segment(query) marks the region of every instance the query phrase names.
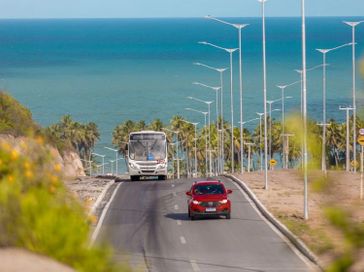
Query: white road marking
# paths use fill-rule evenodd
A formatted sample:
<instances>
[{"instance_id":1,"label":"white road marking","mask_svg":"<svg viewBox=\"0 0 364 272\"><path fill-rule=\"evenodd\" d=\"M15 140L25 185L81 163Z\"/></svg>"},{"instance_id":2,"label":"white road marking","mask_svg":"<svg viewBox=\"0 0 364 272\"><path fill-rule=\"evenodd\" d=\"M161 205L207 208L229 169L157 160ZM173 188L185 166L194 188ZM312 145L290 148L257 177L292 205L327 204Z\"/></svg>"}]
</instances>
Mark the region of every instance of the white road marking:
<instances>
[{"instance_id":1,"label":"white road marking","mask_svg":"<svg viewBox=\"0 0 364 272\"><path fill-rule=\"evenodd\" d=\"M173 187L175 187L175 184L170 185Z\"/></svg>"},{"instance_id":2,"label":"white road marking","mask_svg":"<svg viewBox=\"0 0 364 272\"><path fill-rule=\"evenodd\" d=\"M244 196L248 201L251 206L255 209L257 213L268 225L282 240L286 242L286 243L291 249L305 264L311 268L313 267L312 263L289 241L288 238L279 231L259 210L255 204L240 186L234 181L232 181L232 182Z\"/></svg>"},{"instance_id":3,"label":"white road marking","mask_svg":"<svg viewBox=\"0 0 364 272\"><path fill-rule=\"evenodd\" d=\"M173 192L173 196L176 197L177 195L177 193L175 192Z\"/></svg>"},{"instance_id":4,"label":"white road marking","mask_svg":"<svg viewBox=\"0 0 364 272\"><path fill-rule=\"evenodd\" d=\"M191 265L194 272L198 272L201 271L195 260L190 260Z\"/></svg>"},{"instance_id":5,"label":"white road marking","mask_svg":"<svg viewBox=\"0 0 364 272\"><path fill-rule=\"evenodd\" d=\"M119 188L123 182L119 183L118 183L109 201L105 207L104 208L102 212L101 216L93 233L91 239L91 245L93 245L100 231L104 220L110 206L110 205L114 199L117 192Z\"/></svg>"},{"instance_id":6,"label":"white road marking","mask_svg":"<svg viewBox=\"0 0 364 272\"><path fill-rule=\"evenodd\" d=\"M182 221L181 220L177 220L177 225L182 225Z\"/></svg>"},{"instance_id":7,"label":"white road marking","mask_svg":"<svg viewBox=\"0 0 364 272\"><path fill-rule=\"evenodd\" d=\"M182 236L180 236L180 241L182 244L186 244L186 239Z\"/></svg>"},{"instance_id":8,"label":"white road marking","mask_svg":"<svg viewBox=\"0 0 364 272\"><path fill-rule=\"evenodd\" d=\"M174 209L177 210L179 209L179 207L176 203L176 205L174 205Z\"/></svg>"}]
</instances>

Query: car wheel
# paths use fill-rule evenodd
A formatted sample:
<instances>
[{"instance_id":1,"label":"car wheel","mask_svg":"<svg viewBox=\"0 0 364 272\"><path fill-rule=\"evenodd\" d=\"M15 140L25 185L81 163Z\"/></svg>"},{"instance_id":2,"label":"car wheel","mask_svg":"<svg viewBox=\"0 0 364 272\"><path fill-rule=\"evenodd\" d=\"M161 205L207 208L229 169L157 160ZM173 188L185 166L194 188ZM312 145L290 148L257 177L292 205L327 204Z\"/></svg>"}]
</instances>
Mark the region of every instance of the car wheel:
<instances>
[{"instance_id":1,"label":"car wheel","mask_svg":"<svg viewBox=\"0 0 364 272\"><path fill-rule=\"evenodd\" d=\"M158 180L166 180L166 176L162 175L160 176L158 176Z\"/></svg>"},{"instance_id":2,"label":"car wheel","mask_svg":"<svg viewBox=\"0 0 364 272\"><path fill-rule=\"evenodd\" d=\"M231 213L230 212L226 214L226 219L231 219Z\"/></svg>"}]
</instances>

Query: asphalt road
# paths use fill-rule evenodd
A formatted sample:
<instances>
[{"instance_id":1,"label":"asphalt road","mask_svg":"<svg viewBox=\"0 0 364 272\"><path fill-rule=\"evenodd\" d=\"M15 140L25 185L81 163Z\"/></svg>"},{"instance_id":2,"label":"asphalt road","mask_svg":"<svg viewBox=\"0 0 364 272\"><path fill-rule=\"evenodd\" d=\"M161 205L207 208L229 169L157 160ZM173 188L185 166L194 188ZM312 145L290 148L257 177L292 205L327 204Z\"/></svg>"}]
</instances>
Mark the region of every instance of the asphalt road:
<instances>
[{"instance_id":1,"label":"asphalt road","mask_svg":"<svg viewBox=\"0 0 364 272\"><path fill-rule=\"evenodd\" d=\"M227 221L224 217L191 221L187 218L187 198L185 194L192 184L192 180L124 182L120 185L107 212L98 236L97 242L106 241L112 244L115 251L115 257L121 261L127 261L134 267L142 271L184 271L230 271L312 271L312 267L294 252L292 248L284 240L258 213L235 183L224 177L223 181L228 189L233 189L233 194L229 196L232 201L232 219Z\"/></svg>"}]
</instances>

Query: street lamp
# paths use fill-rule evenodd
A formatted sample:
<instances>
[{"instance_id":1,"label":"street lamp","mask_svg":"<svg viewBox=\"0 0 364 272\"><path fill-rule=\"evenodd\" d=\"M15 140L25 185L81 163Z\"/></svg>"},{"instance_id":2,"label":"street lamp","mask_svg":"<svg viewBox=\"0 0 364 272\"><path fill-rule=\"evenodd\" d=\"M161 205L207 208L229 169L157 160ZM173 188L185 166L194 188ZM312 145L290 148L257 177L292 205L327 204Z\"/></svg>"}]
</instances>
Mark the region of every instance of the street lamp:
<instances>
[{"instance_id":1,"label":"street lamp","mask_svg":"<svg viewBox=\"0 0 364 272\"><path fill-rule=\"evenodd\" d=\"M117 161L115 160L109 160L110 164L111 175L112 174L113 176L113 163Z\"/></svg>"},{"instance_id":2,"label":"street lamp","mask_svg":"<svg viewBox=\"0 0 364 272\"><path fill-rule=\"evenodd\" d=\"M301 82L302 81L297 81L290 84L282 85L277 85L278 88L281 89L281 98L282 104L281 108L282 114L282 134L285 134L285 90L286 88L294 85ZM282 146L284 150L285 142L285 137L283 137ZM283 160L283 168L285 168L285 160Z\"/></svg>"},{"instance_id":3,"label":"street lamp","mask_svg":"<svg viewBox=\"0 0 364 272\"><path fill-rule=\"evenodd\" d=\"M104 148L109 150L115 152L115 174L117 177L118 173L118 159L119 161L118 156L118 150L113 148L108 147L104 147Z\"/></svg>"},{"instance_id":4,"label":"street lamp","mask_svg":"<svg viewBox=\"0 0 364 272\"><path fill-rule=\"evenodd\" d=\"M339 109L340 110L346 111L346 171L349 172L350 170L350 160L349 139L350 139L349 134L350 129L349 126L349 112L355 108L351 107L344 107L340 106Z\"/></svg>"},{"instance_id":5,"label":"street lamp","mask_svg":"<svg viewBox=\"0 0 364 272\"><path fill-rule=\"evenodd\" d=\"M221 87L215 87L211 86L198 82L193 82L194 85L196 85L210 89L214 91L215 91L216 95L216 126L218 129L218 124L219 108L218 110L219 106L219 102L218 104L219 99L219 95L218 93L220 89L221 91ZM209 126L209 130L211 129ZM218 141L219 143L219 140Z\"/></svg>"},{"instance_id":6,"label":"street lamp","mask_svg":"<svg viewBox=\"0 0 364 272\"><path fill-rule=\"evenodd\" d=\"M323 98L323 118L322 125L323 123L322 146L322 171L326 173L326 54L332 51L334 51L347 46L352 45L349 43L348 43L329 49L315 49L319 52L322 53L323 57L323 90L322 94Z\"/></svg>"},{"instance_id":7,"label":"street lamp","mask_svg":"<svg viewBox=\"0 0 364 272\"><path fill-rule=\"evenodd\" d=\"M278 102L282 100L282 98L280 98L279 99L273 100L269 100L268 99L267 104L269 104L269 158L272 159L272 104L276 102ZM283 99L289 99L294 98L291 96L285 96L287 97L283 97Z\"/></svg>"},{"instance_id":8,"label":"street lamp","mask_svg":"<svg viewBox=\"0 0 364 272\"><path fill-rule=\"evenodd\" d=\"M224 142L224 129L223 124L224 120L223 101L223 73L228 69L226 68L218 68L207 65L202 63L196 62L195 61L194 65L201 66L214 71L219 72L220 76L220 110L221 120L221 124L220 128L218 125L218 130L221 135L220 140L220 144L221 152L220 150L221 162L220 161L221 168L221 173L223 173L224 169Z\"/></svg>"},{"instance_id":9,"label":"street lamp","mask_svg":"<svg viewBox=\"0 0 364 272\"><path fill-rule=\"evenodd\" d=\"M301 69L295 69L296 72L300 74L301 87L301 91L300 96L301 94L300 101L301 113L302 129L303 131L303 70ZM304 145L302 140L301 145L301 154L302 168L304 168L304 162L303 164L304 158ZM324 66L321 64L310 68L306 69L306 73L312 71ZM326 64L326 66L329 66L329 64Z\"/></svg>"},{"instance_id":10,"label":"street lamp","mask_svg":"<svg viewBox=\"0 0 364 272\"><path fill-rule=\"evenodd\" d=\"M307 70L306 63L306 25L305 4L305 0L301 0L302 24L302 83L302 102L303 108L302 106L303 120L303 158L304 180L304 219L307 220L308 218L308 164L307 141L307 73L306 68Z\"/></svg>"},{"instance_id":11,"label":"street lamp","mask_svg":"<svg viewBox=\"0 0 364 272\"><path fill-rule=\"evenodd\" d=\"M230 48L232 49L224 48L204 41L202 42L198 42L201 44L210 46L224 51L229 53L230 55L230 97L231 117L231 168L232 174L234 171L234 153L233 140L234 142L233 135L234 113L233 106L233 66L232 64L233 60L232 56L235 51L239 49L237 48Z\"/></svg>"},{"instance_id":12,"label":"street lamp","mask_svg":"<svg viewBox=\"0 0 364 272\"><path fill-rule=\"evenodd\" d=\"M207 133L205 133L205 158L206 172L207 174L208 160L208 144ZM185 110L191 111L203 114L204 116L205 128L207 128L207 118L208 112L205 112L197 110L190 108L185 108Z\"/></svg>"},{"instance_id":13,"label":"street lamp","mask_svg":"<svg viewBox=\"0 0 364 272\"><path fill-rule=\"evenodd\" d=\"M251 119L243 122L237 122L240 124L240 128L241 128L243 132L244 130L244 125L251 122L258 120L260 119L258 118L253 118L255 119ZM243 162L243 157L241 157L241 162ZM241 167L244 167L243 163L241 163ZM241 142L241 145L245 144L243 143L245 142ZM247 164L250 165L250 162ZM242 152L241 154L243 154Z\"/></svg>"},{"instance_id":14,"label":"street lamp","mask_svg":"<svg viewBox=\"0 0 364 272\"><path fill-rule=\"evenodd\" d=\"M211 175L212 171L212 167L211 148L211 103L212 105L213 101L207 101L203 100L193 97L190 96L186 98L206 104L208 107L208 137L209 155L209 172Z\"/></svg>"},{"instance_id":15,"label":"street lamp","mask_svg":"<svg viewBox=\"0 0 364 272\"><path fill-rule=\"evenodd\" d=\"M251 147L255 145L254 143L244 142L244 144L248 146L248 164L247 171L249 174L251 167Z\"/></svg>"},{"instance_id":16,"label":"street lamp","mask_svg":"<svg viewBox=\"0 0 364 272\"><path fill-rule=\"evenodd\" d=\"M264 113L257 112L256 114L259 116L259 140L260 148L259 146L260 152L260 170L263 171L263 161L262 144L262 118L264 115ZM279 109L273 109L272 112L279 111L281 110Z\"/></svg>"},{"instance_id":17,"label":"street lamp","mask_svg":"<svg viewBox=\"0 0 364 272\"><path fill-rule=\"evenodd\" d=\"M350 22L346 21L342 22L344 23L352 28L352 74L353 88L352 92L353 100L353 147L353 161L356 161L356 66L355 62L356 54L355 29L355 27L364 22L364 21ZM354 174L356 171L356 167L354 167Z\"/></svg>"},{"instance_id":18,"label":"street lamp","mask_svg":"<svg viewBox=\"0 0 364 272\"><path fill-rule=\"evenodd\" d=\"M243 83L242 76L243 72L242 63L242 29L249 25L247 24L236 24L230 23L220 19L210 16L206 16L207 19L210 19L233 27L237 29L238 31L239 51L239 81L240 101L240 123L241 125L243 121ZM240 127L240 143L241 163L241 173L243 174L244 169L243 164L243 131L242 124Z\"/></svg>"},{"instance_id":19,"label":"street lamp","mask_svg":"<svg viewBox=\"0 0 364 272\"><path fill-rule=\"evenodd\" d=\"M264 148L265 166L264 164L265 172L265 189L268 190L268 153L267 146L268 148L267 141L267 92L266 65L266 41L265 20L265 2L268 0L259 0L257 1L261 3L262 15L262 35L263 67L263 91L264 119Z\"/></svg>"},{"instance_id":20,"label":"street lamp","mask_svg":"<svg viewBox=\"0 0 364 272\"><path fill-rule=\"evenodd\" d=\"M174 131L167 128L162 128L163 130L176 134L176 138L177 140L176 145L176 149L177 165L177 179L180 179L180 169L179 160L180 162L179 153L179 131Z\"/></svg>"},{"instance_id":21,"label":"street lamp","mask_svg":"<svg viewBox=\"0 0 364 272\"><path fill-rule=\"evenodd\" d=\"M200 123L195 123L187 121L188 120L181 119L182 122L193 125L194 127L194 135L195 133L194 142L195 148L194 155L195 159L194 163L195 173L195 177L197 177L197 125Z\"/></svg>"},{"instance_id":22,"label":"street lamp","mask_svg":"<svg viewBox=\"0 0 364 272\"><path fill-rule=\"evenodd\" d=\"M104 162L105 155L101 155L96 153L91 153L94 155L102 158L102 168L103 176L105 174L104 167L105 163Z\"/></svg>"}]
</instances>

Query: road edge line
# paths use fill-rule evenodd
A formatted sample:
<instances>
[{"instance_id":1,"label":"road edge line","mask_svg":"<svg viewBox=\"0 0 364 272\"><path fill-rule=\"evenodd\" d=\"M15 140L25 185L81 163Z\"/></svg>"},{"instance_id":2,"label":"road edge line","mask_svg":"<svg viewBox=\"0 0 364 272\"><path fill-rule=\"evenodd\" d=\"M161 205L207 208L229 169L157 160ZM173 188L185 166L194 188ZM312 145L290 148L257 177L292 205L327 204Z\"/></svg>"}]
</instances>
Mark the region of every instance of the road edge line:
<instances>
[{"instance_id":1,"label":"road edge line","mask_svg":"<svg viewBox=\"0 0 364 272\"><path fill-rule=\"evenodd\" d=\"M89 212L88 211L88 215L92 215L95 214L96 209L98 208L100 204L104 197L105 197L106 193L109 189L115 182L115 180L113 180L109 182L98 197L94 204L92 206Z\"/></svg>"},{"instance_id":2,"label":"road edge line","mask_svg":"<svg viewBox=\"0 0 364 272\"><path fill-rule=\"evenodd\" d=\"M121 182L117 184L115 189L113 193L108 202L104 208L98 221L97 225L92 234L90 244L93 245L101 229L101 227L105 218L109 208L119 188L123 182Z\"/></svg>"},{"instance_id":3,"label":"road edge line","mask_svg":"<svg viewBox=\"0 0 364 272\"><path fill-rule=\"evenodd\" d=\"M324 271L323 267L316 255L304 244L304 242L295 235L284 225L271 214L267 209L260 201L256 196L252 190L246 185L246 183L241 180L233 175L225 174L224 176L233 180L243 189L248 196L254 203L261 214L275 227L294 245L296 249L321 270Z\"/></svg>"}]
</instances>

